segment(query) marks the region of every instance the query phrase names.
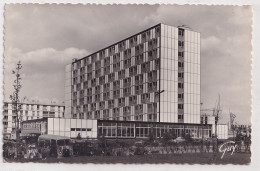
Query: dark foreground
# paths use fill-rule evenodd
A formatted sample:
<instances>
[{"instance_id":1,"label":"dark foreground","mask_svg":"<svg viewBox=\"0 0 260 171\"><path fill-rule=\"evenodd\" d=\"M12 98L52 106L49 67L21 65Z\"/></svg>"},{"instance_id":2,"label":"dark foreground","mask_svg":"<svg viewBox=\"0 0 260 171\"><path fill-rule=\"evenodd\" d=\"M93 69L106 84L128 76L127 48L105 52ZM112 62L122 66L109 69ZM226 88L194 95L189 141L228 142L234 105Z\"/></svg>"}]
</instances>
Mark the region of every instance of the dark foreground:
<instances>
[{"instance_id":1,"label":"dark foreground","mask_svg":"<svg viewBox=\"0 0 260 171\"><path fill-rule=\"evenodd\" d=\"M18 161L14 160L7 159L6 162L24 162L47 163L81 163L88 164L86 163L101 164L114 164L118 163L127 164L155 164L166 163L179 164L183 163L196 164L249 164L251 160L250 158L251 154L249 153L235 153L231 156L230 153L226 153L222 160L221 157L222 153L218 153L214 161L213 153L186 153L182 154L162 154L146 155L124 156L80 156L78 157L76 156L60 158L48 158L44 160L25 160L23 159Z\"/></svg>"}]
</instances>

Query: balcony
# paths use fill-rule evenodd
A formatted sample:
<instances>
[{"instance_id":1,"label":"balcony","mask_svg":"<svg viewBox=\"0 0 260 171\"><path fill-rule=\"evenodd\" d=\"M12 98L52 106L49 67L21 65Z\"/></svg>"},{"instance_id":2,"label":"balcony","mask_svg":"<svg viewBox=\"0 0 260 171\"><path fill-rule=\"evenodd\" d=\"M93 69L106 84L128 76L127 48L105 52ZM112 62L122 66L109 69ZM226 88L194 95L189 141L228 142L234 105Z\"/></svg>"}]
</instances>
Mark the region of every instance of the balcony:
<instances>
[{"instance_id":1,"label":"balcony","mask_svg":"<svg viewBox=\"0 0 260 171\"><path fill-rule=\"evenodd\" d=\"M151 86L153 87L148 87L148 91L149 93L158 91L158 90L157 86Z\"/></svg>"},{"instance_id":2,"label":"balcony","mask_svg":"<svg viewBox=\"0 0 260 171\"><path fill-rule=\"evenodd\" d=\"M181 103L185 102L184 101L184 99L182 98L178 98L178 102Z\"/></svg>"},{"instance_id":3,"label":"balcony","mask_svg":"<svg viewBox=\"0 0 260 171\"><path fill-rule=\"evenodd\" d=\"M184 57L180 56L178 56L178 62L184 62Z\"/></svg>"},{"instance_id":4,"label":"balcony","mask_svg":"<svg viewBox=\"0 0 260 171\"><path fill-rule=\"evenodd\" d=\"M129 101L129 105L136 105L137 104L137 100L131 100L133 101Z\"/></svg>"},{"instance_id":5,"label":"balcony","mask_svg":"<svg viewBox=\"0 0 260 171\"><path fill-rule=\"evenodd\" d=\"M131 52L127 52L129 53L124 53L124 60L131 58Z\"/></svg>"},{"instance_id":6,"label":"balcony","mask_svg":"<svg viewBox=\"0 0 260 171\"><path fill-rule=\"evenodd\" d=\"M180 72L184 72L184 67L178 67L178 71Z\"/></svg>"},{"instance_id":7,"label":"balcony","mask_svg":"<svg viewBox=\"0 0 260 171\"><path fill-rule=\"evenodd\" d=\"M128 83L123 83L123 88L130 87L131 86L131 82L126 82Z\"/></svg>"},{"instance_id":8,"label":"balcony","mask_svg":"<svg viewBox=\"0 0 260 171\"><path fill-rule=\"evenodd\" d=\"M135 84L138 85L139 84L143 84L143 79L138 79L140 80L135 80Z\"/></svg>"},{"instance_id":9,"label":"balcony","mask_svg":"<svg viewBox=\"0 0 260 171\"><path fill-rule=\"evenodd\" d=\"M184 89L182 88L178 88L178 93L183 93L184 91Z\"/></svg>"},{"instance_id":10,"label":"balcony","mask_svg":"<svg viewBox=\"0 0 260 171\"><path fill-rule=\"evenodd\" d=\"M178 119L178 123L184 123L184 120L182 119Z\"/></svg>"},{"instance_id":11,"label":"balcony","mask_svg":"<svg viewBox=\"0 0 260 171\"><path fill-rule=\"evenodd\" d=\"M124 107L125 106L125 102L120 102L122 103L118 103L118 107Z\"/></svg>"},{"instance_id":12,"label":"balcony","mask_svg":"<svg viewBox=\"0 0 260 171\"><path fill-rule=\"evenodd\" d=\"M178 114L184 114L184 110L182 109L178 109Z\"/></svg>"},{"instance_id":13,"label":"balcony","mask_svg":"<svg viewBox=\"0 0 260 171\"><path fill-rule=\"evenodd\" d=\"M118 75L118 79L122 79L125 78L125 74L120 74L122 75Z\"/></svg>"},{"instance_id":14,"label":"balcony","mask_svg":"<svg viewBox=\"0 0 260 171\"><path fill-rule=\"evenodd\" d=\"M154 82L158 80L157 78L157 74L158 73L154 74L150 77L148 75L148 82Z\"/></svg>"},{"instance_id":15,"label":"balcony","mask_svg":"<svg viewBox=\"0 0 260 171\"><path fill-rule=\"evenodd\" d=\"M138 89L140 90L135 90L135 94L138 95L143 94L143 89Z\"/></svg>"},{"instance_id":16,"label":"balcony","mask_svg":"<svg viewBox=\"0 0 260 171\"><path fill-rule=\"evenodd\" d=\"M141 103L149 103L150 102L150 98L142 98L141 101Z\"/></svg>"},{"instance_id":17,"label":"balcony","mask_svg":"<svg viewBox=\"0 0 260 171\"><path fill-rule=\"evenodd\" d=\"M184 82L184 78L182 77L178 77L178 82L184 83L182 82Z\"/></svg>"},{"instance_id":18,"label":"balcony","mask_svg":"<svg viewBox=\"0 0 260 171\"><path fill-rule=\"evenodd\" d=\"M131 77L137 75L137 70L132 71L134 72L129 72L129 76Z\"/></svg>"}]
</instances>

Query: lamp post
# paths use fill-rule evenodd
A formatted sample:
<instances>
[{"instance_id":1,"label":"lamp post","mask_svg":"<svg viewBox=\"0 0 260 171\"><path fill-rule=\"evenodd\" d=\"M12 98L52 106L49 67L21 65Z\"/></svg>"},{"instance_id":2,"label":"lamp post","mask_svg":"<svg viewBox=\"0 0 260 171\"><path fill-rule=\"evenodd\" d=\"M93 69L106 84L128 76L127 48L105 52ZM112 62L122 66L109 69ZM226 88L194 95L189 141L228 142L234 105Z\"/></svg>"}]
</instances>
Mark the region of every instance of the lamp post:
<instances>
[{"instance_id":1,"label":"lamp post","mask_svg":"<svg viewBox=\"0 0 260 171\"><path fill-rule=\"evenodd\" d=\"M166 90L160 90L162 91L155 92L154 101L154 113L156 116L155 106L156 102L155 101L156 96L159 95L165 91ZM159 123L160 121L160 111L159 113ZM159 97L159 103L160 101L160 95Z\"/></svg>"},{"instance_id":2,"label":"lamp post","mask_svg":"<svg viewBox=\"0 0 260 171\"><path fill-rule=\"evenodd\" d=\"M163 90L155 92L154 99L154 106L153 104L154 112L154 116L156 115L156 111L155 108L156 110L155 106L156 102L155 101L156 96L159 95L164 92L166 90ZM152 129L151 130L153 135L153 123L152 125ZM159 123L160 121L160 111L159 113ZM160 98L159 101L160 103ZM160 97L161 96L159 96L159 97Z\"/></svg>"}]
</instances>

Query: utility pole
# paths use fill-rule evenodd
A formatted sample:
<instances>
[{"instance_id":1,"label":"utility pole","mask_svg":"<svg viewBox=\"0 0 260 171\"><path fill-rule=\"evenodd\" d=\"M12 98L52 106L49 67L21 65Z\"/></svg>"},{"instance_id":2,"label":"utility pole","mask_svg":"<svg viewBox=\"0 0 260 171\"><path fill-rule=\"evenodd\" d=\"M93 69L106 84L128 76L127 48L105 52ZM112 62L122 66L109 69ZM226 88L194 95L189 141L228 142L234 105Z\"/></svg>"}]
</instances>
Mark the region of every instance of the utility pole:
<instances>
[{"instance_id":1,"label":"utility pole","mask_svg":"<svg viewBox=\"0 0 260 171\"><path fill-rule=\"evenodd\" d=\"M236 117L237 116L229 111L230 115L230 121L231 129L233 133L233 141L235 141L235 137L234 133L235 129L234 125L234 121Z\"/></svg>"},{"instance_id":2,"label":"utility pole","mask_svg":"<svg viewBox=\"0 0 260 171\"><path fill-rule=\"evenodd\" d=\"M219 96L216 108L214 109L215 117L215 135L217 138L217 128L219 117L219 112L221 111L220 106L220 94Z\"/></svg>"},{"instance_id":3,"label":"utility pole","mask_svg":"<svg viewBox=\"0 0 260 171\"><path fill-rule=\"evenodd\" d=\"M19 93L22 86L21 83L21 78L20 71L22 68L21 62L20 60L17 64L17 67L12 72L12 74L14 74L16 78L15 77L14 84L13 83L14 90L13 95L10 95L10 98L12 102L12 107L15 113L16 119L15 117L15 122L16 140L16 155L17 157L18 144L20 140L20 123L21 119L19 117L21 117L21 113L18 117L18 114L20 110L21 105L19 99Z\"/></svg>"}]
</instances>

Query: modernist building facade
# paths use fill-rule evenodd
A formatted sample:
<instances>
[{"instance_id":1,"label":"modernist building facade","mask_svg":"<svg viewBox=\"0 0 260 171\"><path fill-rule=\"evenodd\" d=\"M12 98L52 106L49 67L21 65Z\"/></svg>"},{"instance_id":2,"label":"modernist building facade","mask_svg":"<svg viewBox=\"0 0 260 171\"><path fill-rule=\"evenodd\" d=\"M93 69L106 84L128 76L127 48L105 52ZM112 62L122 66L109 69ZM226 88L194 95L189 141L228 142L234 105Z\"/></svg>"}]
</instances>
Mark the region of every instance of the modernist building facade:
<instances>
[{"instance_id":1,"label":"modernist building facade","mask_svg":"<svg viewBox=\"0 0 260 171\"><path fill-rule=\"evenodd\" d=\"M29 134L48 134L66 136L75 138L79 135L83 138L91 138L95 139L99 137L114 138L147 138L152 134L158 137L163 137L165 132L173 132L177 137L189 134L195 138L208 138L214 133L215 125L214 119L201 117L200 112L200 34L185 27L174 27L162 24L159 24L116 43L90 55L79 59L74 59L72 63L66 66L65 105L65 114L63 106L35 106L26 104L26 108L33 110L25 116L23 113L24 121L22 124L22 133ZM221 139L226 137L226 128L218 125L219 135ZM50 111L48 116L42 112Z\"/></svg>"},{"instance_id":2,"label":"modernist building facade","mask_svg":"<svg viewBox=\"0 0 260 171\"><path fill-rule=\"evenodd\" d=\"M37 119L44 118L59 118L64 117L65 107L60 105L50 104L52 105L47 105L31 103L19 103L18 117L20 121L24 121ZM16 111L11 102L4 102L3 111L3 131L4 135L9 135L15 130L16 126L16 118L17 116Z\"/></svg>"},{"instance_id":3,"label":"modernist building facade","mask_svg":"<svg viewBox=\"0 0 260 171\"><path fill-rule=\"evenodd\" d=\"M22 122L22 128L21 132L24 134L34 134L38 135L47 134L53 135L66 136L72 138L76 138L79 136L82 138L96 139L101 136L107 138L145 138L149 137L152 129L155 137L163 137L165 132L173 132L177 137L182 136L185 132L186 134L190 133L195 138L200 138L209 137L209 133L211 130L211 125L198 126L197 124L166 123L159 122L155 123L148 122L134 121L105 120L81 119L61 118L44 118L40 119L30 120Z\"/></svg>"},{"instance_id":4,"label":"modernist building facade","mask_svg":"<svg viewBox=\"0 0 260 171\"><path fill-rule=\"evenodd\" d=\"M65 118L72 118L128 121L156 122L177 123L200 124L200 34L187 28L181 27L174 27L162 24L159 24L134 35L99 51L81 59L76 59L70 64L66 66L66 84L65 107L66 107Z\"/></svg>"}]
</instances>

